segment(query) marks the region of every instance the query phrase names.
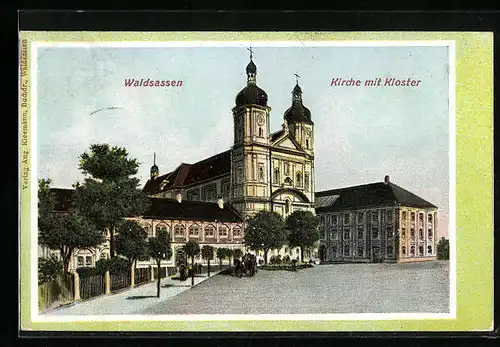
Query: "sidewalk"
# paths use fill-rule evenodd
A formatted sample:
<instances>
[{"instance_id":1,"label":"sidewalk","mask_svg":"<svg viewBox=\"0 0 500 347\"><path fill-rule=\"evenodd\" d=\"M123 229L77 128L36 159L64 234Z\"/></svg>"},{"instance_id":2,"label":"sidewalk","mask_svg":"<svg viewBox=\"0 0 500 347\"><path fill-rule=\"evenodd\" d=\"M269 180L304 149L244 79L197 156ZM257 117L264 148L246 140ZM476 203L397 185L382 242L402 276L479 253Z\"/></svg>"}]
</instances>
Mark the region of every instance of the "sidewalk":
<instances>
[{"instance_id":1,"label":"sidewalk","mask_svg":"<svg viewBox=\"0 0 500 347\"><path fill-rule=\"evenodd\" d=\"M136 313L166 301L182 292L191 288L191 277L182 282L168 277L161 280L160 293L160 298L156 298L157 290L157 284L156 280L136 287L126 289L107 295L103 295L83 301L75 302L69 305L47 310L40 313L40 315L69 315L126 315ZM215 266L209 278L206 273L195 275L194 282L194 286L199 284L218 274L226 268L220 270Z\"/></svg>"}]
</instances>

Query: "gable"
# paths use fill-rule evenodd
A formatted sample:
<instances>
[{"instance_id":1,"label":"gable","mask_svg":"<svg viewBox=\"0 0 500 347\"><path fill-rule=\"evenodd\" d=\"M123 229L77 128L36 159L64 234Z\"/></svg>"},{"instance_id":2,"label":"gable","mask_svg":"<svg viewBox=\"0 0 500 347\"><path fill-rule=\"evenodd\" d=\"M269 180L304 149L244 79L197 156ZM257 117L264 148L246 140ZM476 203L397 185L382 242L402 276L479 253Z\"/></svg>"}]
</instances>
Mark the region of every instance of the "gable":
<instances>
[{"instance_id":1,"label":"gable","mask_svg":"<svg viewBox=\"0 0 500 347\"><path fill-rule=\"evenodd\" d=\"M299 145L288 136L285 137L285 138L275 144L275 147L279 147L293 149L300 149Z\"/></svg>"}]
</instances>

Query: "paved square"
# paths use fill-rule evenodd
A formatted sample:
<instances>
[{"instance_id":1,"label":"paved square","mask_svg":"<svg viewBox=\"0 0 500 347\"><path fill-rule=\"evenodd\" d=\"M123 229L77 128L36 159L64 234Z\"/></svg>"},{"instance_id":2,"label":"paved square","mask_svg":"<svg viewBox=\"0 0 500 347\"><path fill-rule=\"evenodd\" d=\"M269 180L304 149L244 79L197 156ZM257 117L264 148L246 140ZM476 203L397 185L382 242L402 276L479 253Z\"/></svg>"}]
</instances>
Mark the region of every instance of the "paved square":
<instances>
[{"instance_id":1,"label":"paved square","mask_svg":"<svg viewBox=\"0 0 500 347\"><path fill-rule=\"evenodd\" d=\"M284 271L267 271L261 270L252 278L241 278L225 275L218 275L170 299L135 313L140 314L317 314L342 313L449 313L449 262L433 261L433 262L398 264L351 264L317 265L313 268L300 270L296 272Z\"/></svg>"}]
</instances>

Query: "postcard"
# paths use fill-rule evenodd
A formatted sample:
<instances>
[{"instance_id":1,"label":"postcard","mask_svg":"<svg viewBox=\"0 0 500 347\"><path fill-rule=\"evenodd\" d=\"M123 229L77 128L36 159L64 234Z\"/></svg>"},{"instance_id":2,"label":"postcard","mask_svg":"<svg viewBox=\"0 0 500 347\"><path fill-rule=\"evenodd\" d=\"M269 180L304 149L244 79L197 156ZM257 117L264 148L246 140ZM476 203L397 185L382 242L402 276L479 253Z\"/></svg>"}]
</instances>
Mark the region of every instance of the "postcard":
<instances>
[{"instance_id":1,"label":"postcard","mask_svg":"<svg viewBox=\"0 0 500 347\"><path fill-rule=\"evenodd\" d=\"M20 309L22 330L35 331L487 331L493 328L493 178L492 167L493 93L493 37L491 33L388 32L372 33L191 33L20 32L19 150L20 178Z\"/></svg>"}]
</instances>

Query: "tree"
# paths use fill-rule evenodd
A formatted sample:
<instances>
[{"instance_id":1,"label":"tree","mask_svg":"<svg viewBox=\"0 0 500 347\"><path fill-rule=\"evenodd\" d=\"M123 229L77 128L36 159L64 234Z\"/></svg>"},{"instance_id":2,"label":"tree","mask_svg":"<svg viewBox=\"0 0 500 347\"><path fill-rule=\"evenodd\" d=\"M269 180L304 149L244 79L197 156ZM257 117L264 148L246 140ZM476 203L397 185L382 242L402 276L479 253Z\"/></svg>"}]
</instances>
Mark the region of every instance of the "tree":
<instances>
[{"instance_id":1,"label":"tree","mask_svg":"<svg viewBox=\"0 0 500 347\"><path fill-rule=\"evenodd\" d=\"M437 259L440 260L449 260L449 240L442 236L437 245Z\"/></svg>"},{"instance_id":2,"label":"tree","mask_svg":"<svg viewBox=\"0 0 500 347\"><path fill-rule=\"evenodd\" d=\"M267 265L267 254L270 249L282 247L286 240L285 224L281 216L277 213L273 211L260 211L248 220L247 226L245 230L245 243L248 248L255 251L262 250L264 251L265 262Z\"/></svg>"},{"instance_id":3,"label":"tree","mask_svg":"<svg viewBox=\"0 0 500 347\"><path fill-rule=\"evenodd\" d=\"M114 257L116 252L115 237L115 229L123 217L129 217L139 215L147 209L148 201L147 197L139 188L139 179L130 176L137 174L138 164L137 159L130 159L125 148L115 146L111 147L107 144L92 144L90 148L90 153L84 152L80 157L79 169L87 176L82 184L76 184L76 200L79 212L94 222L99 229L108 230L110 237L110 256Z\"/></svg>"},{"instance_id":4,"label":"tree","mask_svg":"<svg viewBox=\"0 0 500 347\"><path fill-rule=\"evenodd\" d=\"M54 211L55 197L50 190L51 179L41 179L39 182L39 216L38 220L39 236L39 243L53 250L58 250L63 263L64 272L69 272L69 264L75 249L82 249L95 247L104 242L104 238L101 232L85 217L73 211L63 212Z\"/></svg>"},{"instance_id":5,"label":"tree","mask_svg":"<svg viewBox=\"0 0 500 347\"><path fill-rule=\"evenodd\" d=\"M170 259L172 256L172 252L170 243L169 238L169 234L164 230L159 230L156 235L148 240L148 248L149 256L155 260L157 265L158 272L157 285L157 297L160 298L160 290L161 274L160 270L161 266L161 261L165 259Z\"/></svg>"},{"instance_id":6,"label":"tree","mask_svg":"<svg viewBox=\"0 0 500 347\"><path fill-rule=\"evenodd\" d=\"M295 211L289 215L286 221L286 227L288 235L288 240L290 247L300 247L300 252L301 260L303 263L304 253L304 249L308 248L313 246L315 242L319 240L319 232L318 228L319 222L318 218L310 211Z\"/></svg>"},{"instance_id":7,"label":"tree","mask_svg":"<svg viewBox=\"0 0 500 347\"><path fill-rule=\"evenodd\" d=\"M214 249L212 246L208 245L204 245L201 250L201 252L203 259L207 260L208 266L208 276L210 276L210 260L213 260L214 256Z\"/></svg>"},{"instance_id":8,"label":"tree","mask_svg":"<svg viewBox=\"0 0 500 347\"><path fill-rule=\"evenodd\" d=\"M200 254L200 247L198 243L194 240L189 240L183 247L184 250L187 256L191 258L191 263L192 269L191 273L192 281L192 285L194 285L194 272L195 274L194 267L194 258L198 255Z\"/></svg>"},{"instance_id":9,"label":"tree","mask_svg":"<svg viewBox=\"0 0 500 347\"><path fill-rule=\"evenodd\" d=\"M133 276L133 268L136 260L145 260L149 259L147 239L148 236L146 232L136 221L128 220L124 220L117 226L116 245L116 249L117 253L124 256L128 259L131 276Z\"/></svg>"},{"instance_id":10,"label":"tree","mask_svg":"<svg viewBox=\"0 0 500 347\"><path fill-rule=\"evenodd\" d=\"M243 255L243 251L239 248L237 248L233 250L233 257L237 259L240 259Z\"/></svg>"},{"instance_id":11,"label":"tree","mask_svg":"<svg viewBox=\"0 0 500 347\"><path fill-rule=\"evenodd\" d=\"M219 259L219 269L223 268L222 267L222 260L226 257L225 252L225 248L217 248L216 253L217 258Z\"/></svg>"},{"instance_id":12,"label":"tree","mask_svg":"<svg viewBox=\"0 0 500 347\"><path fill-rule=\"evenodd\" d=\"M40 284L52 281L56 279L58 275L62 273L63 268L63 264L56 256L52 255L48 258L38 258L38 283Z\"/></svg>"}]
</instances>

